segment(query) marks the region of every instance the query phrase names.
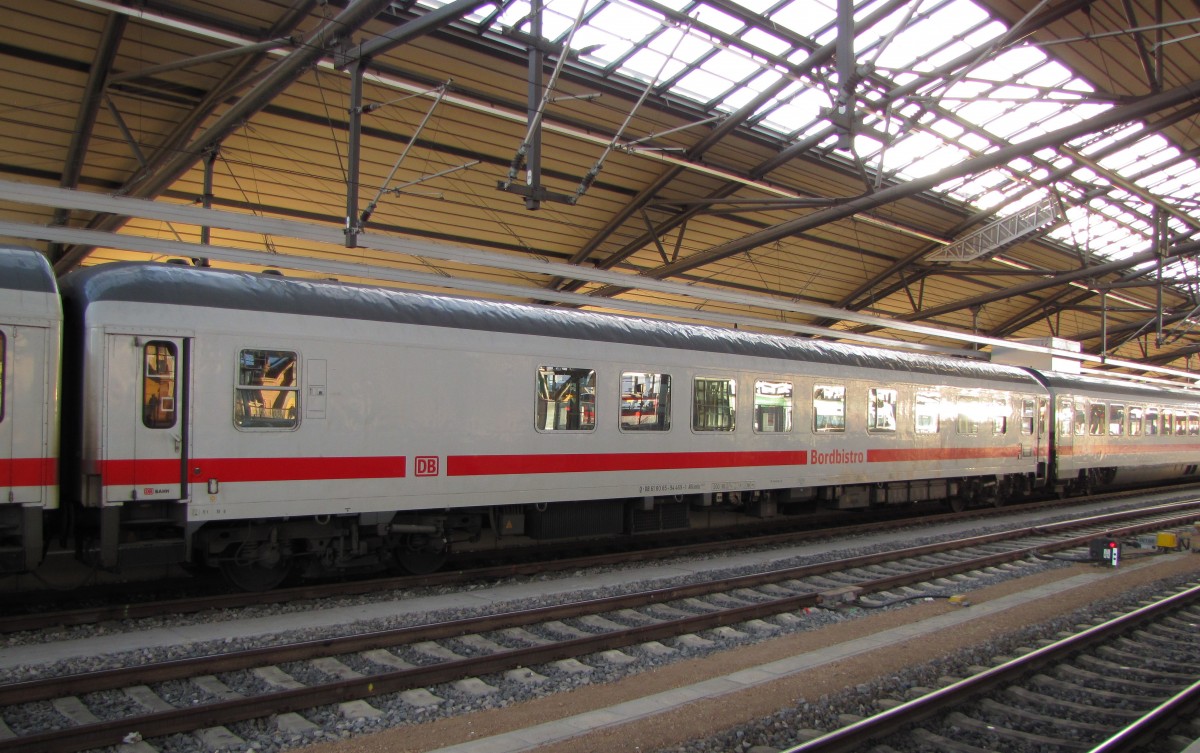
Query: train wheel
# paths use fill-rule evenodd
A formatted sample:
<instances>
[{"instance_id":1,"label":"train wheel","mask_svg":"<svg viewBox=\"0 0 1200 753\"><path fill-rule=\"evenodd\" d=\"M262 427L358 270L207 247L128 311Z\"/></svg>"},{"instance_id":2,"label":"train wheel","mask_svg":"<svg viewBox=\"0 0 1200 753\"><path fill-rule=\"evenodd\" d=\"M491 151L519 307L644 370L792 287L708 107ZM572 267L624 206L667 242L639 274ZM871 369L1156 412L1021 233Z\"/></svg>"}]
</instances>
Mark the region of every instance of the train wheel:
<instances>
[{"instance_id":1,"label":"train wheel","mask_svg":"<svg viewBox=\"0 0 1200 753\"><path fill-rule=\"evenodd\" d=\"M220 566L222 574L230 584L241 590L251 592L266 591L278 587L293 573L293 561L290 555L275 543L265 543L258 545L247 543L239 546L231 558L222 560Z\"/></svg>"},{"instance_id":2,"label":"train wheel","mask_svg":"<svg viewBox=\"0 0 1200 753\"><path fill-rule=\"evenodd\" d=\"M980 490L976 480L964 480L960 485L959 494L949 498L949 503L950 507L953 512L962 512L971 507L976 503L979 497Z\"/></svg>"},{"instance_id":3,"label":"train wheel","mask_svg":"<svg viewBox=\"0 0 1200 753\"><path fill-rule=\"evenodd\" d=\"M396 549L395 554L397 564L405 571L414 575L423 575L432 573L441 568L445 563L449 553L447 542L440 537L423 534L408 534L403 539L402 546Z\"/></svg>"},{"instance_id":4,"label":"train wheel","mask_svg":"<svg viewBox=\"0 0 1200 753\"><path fill-rule=\"evenodd\" d=\"M998 479L991 492L991 495L989 500L992 506L997 508L1002 507L1007 503L1012 496L1013 492L1013 486L1011 480L1007 478Z\"/></svg>"}]
</instances>

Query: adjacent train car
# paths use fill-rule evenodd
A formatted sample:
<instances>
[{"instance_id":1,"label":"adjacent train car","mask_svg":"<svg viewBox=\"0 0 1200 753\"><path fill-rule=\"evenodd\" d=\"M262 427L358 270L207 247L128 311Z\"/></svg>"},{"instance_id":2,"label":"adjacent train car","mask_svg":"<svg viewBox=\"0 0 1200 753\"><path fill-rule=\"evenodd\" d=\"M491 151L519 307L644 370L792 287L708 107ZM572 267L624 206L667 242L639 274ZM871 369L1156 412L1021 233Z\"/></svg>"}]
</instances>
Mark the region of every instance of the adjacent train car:
<instances>
[{"instance_id":1,"label":"adjacent train car","mask_svg":"<svg viewBox=\"0 0 1200 753\"><path fill-rule=\"evenodd\" d=\"M58 509L58 438L59 382L62 329L62 312L53 273L44 257L32 250L0 247L0 573L31 569L40 562L43 546L43 522L47 511Z\"/></svg>"},{"instance_id":2,"label":"adjacent train car","mask_svg":"<svg viewBox=\"0 0 1200 753\"><path fill-rule=\"evenodd\" d=\"M421 573L440 566L453 545L487 545L640 534L690 527L698 517L725 523L821 507L850 508L944 500L956 507L1007 501L1037 489L1078 491L1091 486L1194 472L1200 406L1186 393L1010 366L537 306L481 301L169 264L119 263L78 270L60 281L61 316L52 275L37 253L0 254L0 378L4 387L0 426L9 477L36 462L35 484L14 485L0 514L15 554L0 563L6 573L30 569L41 559L43 527L87 563L108 569L181 563L220 569L244 589L270 588L295 571L310 575L390 567ZM16 406L42 405L37 431L11 428L29 412ZM58 453L58 405L62 403L60 484L49 483ZM62 401L56 395L60 329L62 336ZM1087 422L1102 412L1105 430L1095 434ZM33 365L31 326L41 333ZM16 434L40 449L16 448ZM18 393L41 380L43 392Z\"/></svg>"},{"instance_id":3,"label":"adjacent train car","mask_svg":"<svg viewBox=\"0 0 1200 753\"><path fill-rule=\"evenodd\" d=\"M1115 485L1133 485L1195 476L1200 458L1200 396L1147 384L1106 380L1088 376L1049 372L1037 375L1050 391L1055 409L1055 479L1067 493L1085 493L1093 489Z\"/></svg>"}]
</instances>

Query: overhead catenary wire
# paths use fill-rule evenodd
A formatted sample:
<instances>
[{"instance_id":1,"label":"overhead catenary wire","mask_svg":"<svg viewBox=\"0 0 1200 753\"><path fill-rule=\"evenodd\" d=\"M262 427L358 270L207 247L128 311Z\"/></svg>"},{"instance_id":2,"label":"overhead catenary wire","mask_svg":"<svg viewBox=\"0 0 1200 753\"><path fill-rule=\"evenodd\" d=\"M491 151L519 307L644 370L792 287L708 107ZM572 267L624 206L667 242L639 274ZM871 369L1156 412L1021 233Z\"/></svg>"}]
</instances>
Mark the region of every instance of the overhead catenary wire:
<instances>
[{"instance_id":1,"label":"overhead catenary wire","mask_svg":"<svg viewBox=\"0 0 1200 753\"><path fill-rule=\"evenodd\" d=\"M392 181L401 164L408 154L440 103L452 81L448 80L439 87L430 91L429 93L437 92L434 99L421 122L410 138L374 197L360 215L359 221L360 229L367 222L383 196L387 191L388 184Z\"/></svg>"},{"instance_id":2,"label":"overhead catenary wire","mask_svg":"<svg viewBox=\"0 0 1200 753\"><path fill-rule=\"evenodd\" d=\"M579 184L572 199L572 203L582 196L592 184L602 169L604 163L609 155L616 147L624 132L653 89L655 85L661 78L667 67L673 59L681 44L686 39L690 27L681 30L678 38L670 54L664 57L662 64L654 77L648 81L642 93L600 156Z\"/></svg>"}]
</instances>

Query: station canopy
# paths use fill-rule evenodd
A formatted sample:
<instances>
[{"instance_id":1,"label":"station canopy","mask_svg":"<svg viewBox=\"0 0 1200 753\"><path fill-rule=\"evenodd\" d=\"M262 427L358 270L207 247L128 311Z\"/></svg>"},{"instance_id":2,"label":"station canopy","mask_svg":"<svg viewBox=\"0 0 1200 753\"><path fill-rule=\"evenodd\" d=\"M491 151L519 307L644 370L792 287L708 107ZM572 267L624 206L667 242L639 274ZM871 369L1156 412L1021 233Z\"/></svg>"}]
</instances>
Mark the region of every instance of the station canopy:
<instances>
[{"instance_id":1,"label":"station canopy","mask_svg":"<svg viewBox=\"0 0 1200 753\"><path fill-rule=\"evenodd\" d=\"M6 19L0 38L0 235L47 252L59 272L111 260L183 258L201 264L533 302L981 358L1003 342L1081 343L1084 369L1187 382L1200 365L1200 168L1200 9L1193 3L1164 0L482 0L429 1L148 0L134 4L104 0L0 0Z\"/></svg>"}]
</instances>

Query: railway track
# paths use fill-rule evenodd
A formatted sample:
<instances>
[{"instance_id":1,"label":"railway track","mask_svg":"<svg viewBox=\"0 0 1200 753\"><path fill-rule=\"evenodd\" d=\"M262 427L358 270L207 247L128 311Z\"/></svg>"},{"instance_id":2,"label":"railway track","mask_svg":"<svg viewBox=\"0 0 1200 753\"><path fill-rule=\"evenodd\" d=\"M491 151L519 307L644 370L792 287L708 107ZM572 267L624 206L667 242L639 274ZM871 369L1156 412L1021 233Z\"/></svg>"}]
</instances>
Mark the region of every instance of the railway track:
<instances>
[{"instance_id":1,"label":"railway track","mask_svg":"<svg viewBox=\"0 0 1200 753\"><path fill-rule=\"evenodd\" d=\"M488 694L496 689L482 677L497 677L516 684L543 682L542 672L586 672L589 668L574 657L587 656L589 661L619 663L629 659L626 649L671 652L663 640L699 647L716 634L770 635L785 631L801 609L850 602L881 605L906 598L948 596L957 589L950 579L985 568L1015 567L1070 549L1078 554L1099 534L1126 536L1192 522L1197 510L1176 505L1141 513L1117 527L1113 516L1094 516L1087 519L722 580L324 640L0 685L0 703L9 719L22 718L28 708L52 709L55 722L38 721L44 729L0 729L0 752L70 752L182 733L229 740L228 724L270 716L299 730L310 724L299 712L329 705L348 718L379 713L371 702L399 702L417 706L438 702L430 688L453 682L464 693ZM116 698L120 718L106 719L89 709L84 698Z\"/></svg>"},{"instance_id":2,"label":"railway track","mask_svg":"<svg viewBox=\"0 0 1200 753\"><path fill-rule=\"evenodd\" d=\"M882 713L791 749L786 753L829 753L857 751L939 751L943 753L980 753L984 751L1036 750L1042 753L1085 751L1092 753L1134 753L1169 737L1172 727L1196 714L1200 701L1200 585L1194 585L1128 613L1103 622Z\"/></svg>"},{"instance_id":3,"label":"railway track","mask_svg":"<svg viewBox=\"0 0 1200 753\"><path fill-rule=\"evenodd\" d=\"M658 547L534 561L521 561L451 570L420 576L404 576L309 584L262 593L216 593L147 601L123 601L63 609L25 610L18 604L8 604L8 614L0 616L0 634L46 630L57 627L86 625L115 620L141 619L270 604L296 603L311 600L386 592L407 589L446 586L555 571L574 570L681 556L700 555L727 550L730 539L727 535ZM811 528L737 539L742 546L780 546L827 538L832 531L827 528ZM985 508L970 511L919 517L914 524L929 525L951 521L981 519L1011 512L1014 508ZM889 529L908 520L888 516L881 520L852 525L839 525L834 529L839 536L863 535ZM1020 506L1021 512L1072 505L1071 501L1049 500ZM1131 494L1145 494L1145 489L1137 492L1115 492L1101 498L1121 499ZM1111 519L1119 523L1121 515L1137 515L1136 511L1129 511ZM1169 491L1179 491L1189 488L1176 486Z\"/></svg>"}]
</instances>

